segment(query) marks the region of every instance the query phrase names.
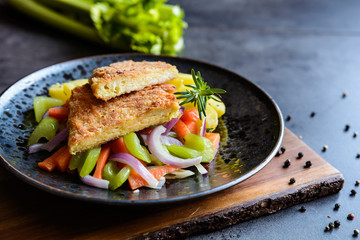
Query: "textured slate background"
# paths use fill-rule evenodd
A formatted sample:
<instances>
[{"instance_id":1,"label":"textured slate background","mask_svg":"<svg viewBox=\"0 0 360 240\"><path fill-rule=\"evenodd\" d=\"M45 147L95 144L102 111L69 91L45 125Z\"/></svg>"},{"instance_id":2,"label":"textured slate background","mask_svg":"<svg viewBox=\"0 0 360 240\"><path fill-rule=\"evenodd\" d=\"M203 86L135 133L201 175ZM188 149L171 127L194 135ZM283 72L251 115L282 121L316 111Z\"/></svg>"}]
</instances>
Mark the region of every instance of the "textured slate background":
<instances>
[{"instance_id":1,"label":"textured slate background","mask_svg":"<svg viewBox=\"0 0 360 240\"><path fill-rule=\"evenodd\" d=\"M234 71L258 84L271 94L282 109L284 116L291 115L292 119L285 125L296 134L302 136L305 142L345 175L345 188L338 194L305 204L307 211L303 213L298 212L299 205L275 214L236 225L217 232L192 237L191 239L343 239L351 239L353 230L360 227L359 196L350 197L349 193L354 187L355 180L360 179L360 159L354 158L360 150L359 144L360 136L352 138L353 131L360 131L360 66L360 13L360 2L355 0L340 1L312 0L257 0L224 0L220 1L192 0L177 1L185 10L189 26L185 34L186 47L182 55L216 64ZM28 18L7 6L4 0L0 0L0 92L22 77L41 68L70 59L114 52L70 36ZM330 221L341 220L341 226L330 233L323 233L324 228ZM335 203L341 203L341 208L337 213L332 210ZM345 218L350 213L354 213L356 220L350 221ZM346 123L351 125L350 131L346 133L343 130ZM321 149L324 144L329 146L328 152L322 153ZM343 91L348 91L348 96L342 99ZM312 111L316 112L315 118L309 118Z\"/></svg>"}]
</instances>

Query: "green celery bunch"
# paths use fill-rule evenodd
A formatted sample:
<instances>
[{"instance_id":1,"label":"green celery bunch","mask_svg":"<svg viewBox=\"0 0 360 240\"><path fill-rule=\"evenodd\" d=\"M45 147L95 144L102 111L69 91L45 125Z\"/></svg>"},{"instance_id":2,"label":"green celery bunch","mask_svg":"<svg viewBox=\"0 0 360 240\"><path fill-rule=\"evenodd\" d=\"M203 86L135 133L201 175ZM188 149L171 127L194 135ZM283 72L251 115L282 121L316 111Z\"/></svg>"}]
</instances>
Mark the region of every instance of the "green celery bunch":
<instances>
[{"instance_id":1,"label":"green celery bunch","mask_svg":"<svg viewBox=\"0 0 360 240\"><path fill-rule=\"evenodd\" d=\"M181 52L184 47L183 30L187 25L184 20L184 11L177 5L172 5L166 4L166 0L49 0L8 0L13 6L26 13L56 27L90 40L96 42L105 44L111 47L125 51L129 50L146 53L155 54L176 55Z\"/></svg>"}]
</instances>

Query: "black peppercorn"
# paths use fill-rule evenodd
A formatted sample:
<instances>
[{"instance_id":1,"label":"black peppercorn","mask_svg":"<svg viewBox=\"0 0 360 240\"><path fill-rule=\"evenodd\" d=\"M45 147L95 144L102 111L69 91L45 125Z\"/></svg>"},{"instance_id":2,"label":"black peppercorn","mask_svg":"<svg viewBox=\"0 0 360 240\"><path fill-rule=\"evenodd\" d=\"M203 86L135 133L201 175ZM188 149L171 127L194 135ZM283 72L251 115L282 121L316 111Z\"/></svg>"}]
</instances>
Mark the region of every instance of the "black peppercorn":
<instances>
[{"instance_id":1,"label":"black peppercorn","mask_svg":"<svg viewBox=\"0 0 360 240\"><path fill-rule=\"evenodd\" d=\"M355 229L353 235L355 237L357 237L359 235L360 231L357 229Z\"/></svg>"},{"instance_id":2,"label":"black peppercorn","mask_svg":"<svg viewBox=\"0 0 360 240\"><path fill-rule=\"evenodd\" d=\"M303 213L304 212L306 211L306 207L304 206L300 206L302 207L298 210Z\"/></svg>"},{"instance_id":3,"label":"black peppercorn","mask_svg":"<svg viewBox=\"0 0 360 240\"><path fill-rule=\"evenodd\" d=\"M349 220L353 220L354 218L354 214L348 214L347 219Z\"/></svg>"},{"instance_id":4,"label":"black peppercorn","mask_svg":"<svg viewBox=\"0 0 360 240\"><path fill-rule=\"evenodd\" d=\"M304 156L302 152L299 152L297 158L298 159L300 159Z\"/></svg>"},{"instance_id":5,"label":"black peppercorn","mask_svg":"<svg viewBox=\"0 0 360 240\"><path fill-rule=\"evenodd\" d=\"M324 145L322 151L323 152L325 152L328 148L328 146L326 145Z\"/></svg>"},{"instance_id":6,"label":"black peppercorn","mask_svg":"<svg viewBox=\"0 0 360 240\"><path fill-rule=\"evenodd\" d=\"M335 226L336 225L332 222L330 222L328 226L331 228L329 229L333 229Z\"/></svg>"},{"instance_id":7,"label":"black peppercorn","mask_svg":"<svg viewBox=\"0 0 360 240\"><path fill-rule=\"evenodd\" d=\"M338 210L340 208L340 204L336 203L334 207L334 210Z\"/></svg>"},{"instance_id":8,"label":"black peppercorn","mask_svg":"<svg viewBox=\"0 0 360 240\"><path fill-rule=\"evenodd\" d=\"M346 97L348 93L345 91L344 91L342 95L342 98L345 98Z\"/></svg>"},{"instance_id":9,"label":"black peppercorn","mask_svg":"<svg viewBox=\"0 0 360 240\"><path fill-rule=\"evenodd\" d=\"M344 131L348 131L350 129L350 125L346 124L348 125L345 125L345 127Z\"/></svg>"},{"instance_id":10,"label":"black peppercorn","mask_svg":"<svg viewBox=\"0 0 360 240\"><path fill-rule=\"evenodd\" d=\"M357 153L356 158L360 158L360 153Z\"/></svg>"},{"instance_id":11,"label":"black peppercorn","mask_svg":"<svg viewBox=\"0 0 360 240\"><path fill-rule=\"evenodd\" d=\"M281 147L280 150L282 154L286 151L286 148L285 147Z\"/></svg>"},{"instance_id":12,"label":"black peppercorn","mask_svg":"<svg viewBox=\"0 0 360 240\"><path fill-rule=\"evenodd\" d=\"M296 182L295 178L290 178L289 183L290 184L294 184Z\"/></svg>"},{"instance_id":13,"label":"black peppercorn","mask_svg":"<svg viewBox=\"0 0 360 240\"><path fill-rule=\"evenodd\" d=\"M290 159L287 159L284 163L283 168L288 168L291 164L291 163Z\"/></svg>"},{"instance_id":14,"label":"black peppercorn","mask_svg":"<svg viewBox=\"0 0 360 240\"><path fill-rule=\"evenodd\" d=\"M317 114L315 112L311 112L310 117L313 117Z\"/></svg>"},{"instance_id":15,"label":"black peppercorn","mask_svg":"<svg viewBox=\"0 0 360 240\"><path fill-rule=\"evenodd\" d=\"M360 184L360 180L358 180L355 182L355 186L359 186Z\"/></svg>"},{"instance_id":16,"label":"black peppercorn","mask_svg":"<svg viewBox=\"0 0 360 240\"><path fill-rule=\"evenodd\" d=\"M291 116L289 114L286 119L286 121L290 121L291 120Z\"/></svg>"},{"instance_id":17,"label":"black peppercorn","mask_svg":"<svg viewBox=\"0 0 360 240\"><path fill-rule=\"evenodd\" d=\"M306 163L304 167L304 168L308 168L312 166L312 165L311 161L306 161Z\"/></svg>"},{"instance_id":18,"label":"black peppercorn","mask_svg":"<svg viewBox=\"0 0 360 240\"><path fill-rule=\"evenodd\" d=\"M275 156L278 157L281 155L280 151L278 151Z\"/></svg>"},{"instance_id":19,"label":"black peppercorn","mask_svg":"<svg viewBox=\"0 0 360 240\"><path fill-rule=\"evenodd\" d=\"M352 189L350 195L351 196L355 196L357 192L355 191L357 190Z\"/></svg>"},{"instance_id":20,"label":"black peppercorn","mask_svg":"<svg viewBox=\"0 0 360 240\"><path fill-rule=\"evenodd\" d=\"M340 221L336 220L335 222L334 220L334 227L337 228L340 226Z\"/></svg>"},{"instance_id":21,"label":"black peppercorn","mask_svg":"<svg viewBox=\"0 0 360 240\"><path fill-rule=\"evenodd\" d=\"M324 230L324 232L330 231L330 227L328 226L326 226Z\"/></svg>"},{"instance_id":22,"label":"black peppercorn","mask_svg":"<svg viewBox=\"0 0 360 240\"><path fill-rule=\"evenodd\" d=\"M354 138L356 138L358 134L358 132L354 132L353 137Z\"/></svg>"}]
</instances>

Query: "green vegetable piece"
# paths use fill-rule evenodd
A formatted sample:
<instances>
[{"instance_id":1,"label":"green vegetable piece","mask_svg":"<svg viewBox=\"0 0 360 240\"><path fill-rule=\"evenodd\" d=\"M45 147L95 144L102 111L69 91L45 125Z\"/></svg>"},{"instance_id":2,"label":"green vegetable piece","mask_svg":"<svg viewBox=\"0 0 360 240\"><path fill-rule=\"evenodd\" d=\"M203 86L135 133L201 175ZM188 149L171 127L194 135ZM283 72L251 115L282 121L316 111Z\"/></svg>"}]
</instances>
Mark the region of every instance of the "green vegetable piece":
<instances>
[{"instance_id":1,"label":"green vegetable piece","mask_svg":"<svg viewBox=\"0 0 360 240\"><path fill-rule=\"evenodd\" d=\"M110 181L119 171L119 169L117 163L114 161L108 161L105 165L103 171L102 170L103 179Z\"/></svg>"},{"instance_id":2,"label":"green vegetable piece","mask_svg":"<svg viewBox=\"0 0 360 240\"><path fill-rule=\"evenodd\" d=\"M33 106L34 105L35 118L37 122L40 122L43 116L48 109L56 106L60 106L64 104L64 103L62 100L44 96L38 96L34 98Z\"/></svg>"},{"instance_id":3,"label":"green vegetable piece","mask_svg":"<svg viewBox=\"0 0 360 240\"><path fill-rule=\"evenodd\" d=\"M151 162L151 164L158 166L161 166L165 164L163 163L152 154L150 154ZM167 148L166 150L168 151Z\"/></svg>"},{"instance_id":4,"label":"green vegetable piece","mask_svg":"<svg viewBox=\"0 0 360 240\"><path fill-rule=\"evenodd\" d=\"M117 163L113 161L108 161L110 162L107 162L103 170L103 179L108 180L109 182L109 189L111 190L115 190L121 186L128 178L132 169L131 168L130 166L126 166L119 170Z\"/></svg>"},{"instance_id":5,"label":"green vegetable piece","mask_svg":"<svg viewBox=\"0 0 360 240\"><path fill-rule=\"evenodd\" d=\"M137 158L138 158L148 163L152 163L151 162L150 154L147 149L140 144L140 140L139 139L135 133L129 133L123 137L124 139L125 144L131 154Z\"/></svg>"},{"instance_id":6,"label":"green vegetable piece","mask_svg":"<svg viewBox=\"0 0 360 240\"><path fill-rule=\"evenodd\" d=\"M86 152L81 152L83 153L78 153L75 155L73 155L70 161L68 169L69 168L71 170L80 169L82 166L85 160L86 156Z\"/></svg>"},{"instance_id":7,"label":"green vegetable piece","mask_svg":"<svg viewBox=\"0 0 360 240\"><path fill-rule=\"evenodd\" d=\"M94 42L104 44L122 51L138 51L146 53L176 55L184 48L183 29L188 26L184 20L184 11L177 5L164 4L167 1L151 0L109 0L105 1L93 0L28 0L24 1L14 0L8 0L8 2L21 11L46 23L75 35Z\"/></svg>"},{"instance_id":8,"label":"green vegetable piece","mask_svg":"<svg viewBox=\"0 0 360 240\"><path fill-rule=\"evenodd\" d=\"M210 140L204 137L194 134L187 134L185 137L185 142L184 146L194 149L200 152L202 157L202 162L207 162L213 159L214 157L215 152L214 151L213 146Z\"/></svg>"},{"instance_id":9,"label":"green vegetable piece","mask_svg":"<svg viewBox=\"0 0 360 240\"><path fill-rule=\"evenodd\" d=\"M28 142L28 147L36 143L42 138L44 137L45 138L49 141L55 136L57 131L59 127L59 123L58 122L55 118L51 117L47 117L40 121L40 122L34 130L30 136Z\"/></svg>"},{"instance_id":10,"label":"green vegetable piece","mask_svg":"<svg viewBox=\"0 0 360 240\"><path fill-rule=\"evenodd\" d=\"M191 148L185 146L181 146L173 144L169 146L168 145L168 150L169 150L171 154L175 155L182 158L193 158L201 156L201 152L195 150Z\"/></svg>"},{"instance_id":11,"label":"green vegetable piece","mask_svg":"<svg viewBox=\"0 0 360 240\"><path fill-rule=\"evenodd\" d=\"M115 190L120 187L121 187L123 183L127 180L130 175L132 168L129 166L124 166L110 181L109 185L109 189L114 191Z\"/></svg>"},{"instance_id":12,"label":"green vegetable piece","mask_svg":"<svg viewBox=\"0 0 360 240\"><path fill-rule=\"evenodd\" d=\"M80 172L79 170L79 174L81 177L85 177L85 176L90 174L93 170L99 157L101 151L101 147L96 147L92 149L86 151L86 155L84 163L82 166Z\"/></svg>"}]
</instances>

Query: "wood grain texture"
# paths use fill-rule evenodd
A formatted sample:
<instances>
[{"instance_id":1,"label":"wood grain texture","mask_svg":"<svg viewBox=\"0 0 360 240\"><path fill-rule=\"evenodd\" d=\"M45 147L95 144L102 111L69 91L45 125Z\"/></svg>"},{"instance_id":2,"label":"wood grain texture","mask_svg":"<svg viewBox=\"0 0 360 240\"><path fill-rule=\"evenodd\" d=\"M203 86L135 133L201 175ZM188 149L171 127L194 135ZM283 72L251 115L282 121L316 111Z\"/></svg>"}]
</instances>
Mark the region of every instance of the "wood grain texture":
<instances>
[{"instance_id":1,"label":"wood grain texture","mask_svg":"<svg viewBox=\"0 0 360 240\"><path fill-rule=\"evenodd\" d=\"M60 198L33 188L19 181L1 167L0 172L0 236L4 239L17 239L25 236L29 239L142 239L157 239L180 238L204 232L216 230L244 221L267 214L273 213L290 206L335 193L341 190L344 180L342 174L318 155L287 129L283 143L286 148L286 152L280 156L275 158L259 172L245 181L226 190L201 198L180 203L160 206L128 207L105 206ZM282 169L283 162L287 159L291 159L291 167ZM299 151L304 152L304 157L300 159L295 159ZM306 161L311 161L312 165L309 169L303 167ZM296 181L292 186L288 184L290 177L295 177Z\"/></svg>"}]
</instances>

